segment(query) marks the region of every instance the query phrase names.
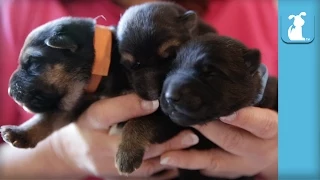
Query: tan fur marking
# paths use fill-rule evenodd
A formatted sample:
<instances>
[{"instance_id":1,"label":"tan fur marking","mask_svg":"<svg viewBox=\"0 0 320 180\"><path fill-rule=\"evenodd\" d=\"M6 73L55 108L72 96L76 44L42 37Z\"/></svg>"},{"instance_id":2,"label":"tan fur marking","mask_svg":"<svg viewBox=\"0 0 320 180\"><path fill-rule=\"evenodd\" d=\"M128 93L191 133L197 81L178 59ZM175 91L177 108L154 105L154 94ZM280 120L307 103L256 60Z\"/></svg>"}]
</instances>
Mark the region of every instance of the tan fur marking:
<instances>
[{"instance_id":1,"label":"tan fur marking","mask_svg":"<svg viewBox=\"0 0 320 180\"><path fill-rule=\"evenodd\" d=\"M74 79L75 75L66 72L62 64L57 64L55 65L47 68L47 70L42 77L43 77L43 81L48 83L54 86L59 90L63 92L65 90L67 94L65 95L61 101L61 108L65 110L71 110L74 106L81 95L82 95L85 84L84 82L78 81Z\"/></svg>"},{"instance_id":2,"label":"tan fur marking","mask_svg":"<svg viewBox=\"0 0 320 180\"><path fill-rule=\"evenodd\" d=\"M167 49L173 46L179 46L180 44L181 43L177 40L173 39L174 40L170 40L166 42L165 42L160 46L158 50L158 54L163 57L167 57L169 55L166 51Z\"/></svg>"},{"instance_id":3,"label":"tan fur marking","mask_svg":"<svg viewBox=\"0 0 320 180\"><path fill-rule=\"evenodd\" d=\"M131 54L127 53L122 53L121 56L123 60L127 61L134 62L135 59L134 58Z\"/></svg>"}]
</instances>

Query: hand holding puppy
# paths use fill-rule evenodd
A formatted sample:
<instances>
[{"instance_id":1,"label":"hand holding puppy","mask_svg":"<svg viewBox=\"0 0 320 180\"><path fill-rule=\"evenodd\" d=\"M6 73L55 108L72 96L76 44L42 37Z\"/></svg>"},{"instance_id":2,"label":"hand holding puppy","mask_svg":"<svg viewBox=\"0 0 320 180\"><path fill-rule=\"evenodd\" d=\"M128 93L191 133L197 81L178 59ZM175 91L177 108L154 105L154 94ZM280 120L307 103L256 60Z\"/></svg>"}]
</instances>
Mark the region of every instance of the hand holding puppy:
<instances>
[{"instance_id":1,"label":"hand holding puppy","mask_svg":"<svg viewBox=\"0 0 320 180\"><path fill-rule=\"evenodd\" d=\"M150 146L146 153L141 167L128 177L119 175L115 165L114 158L121 139L121 135L109 135L109 129L112 125L131 118L152 113L158 108L158 102L146 101L142 101L135 93L123 96L102 100L95 103L82 115L77 123L73 123L57 131L42 142L35 149L24 149L12 148L7 144L0 146L0 157L1 161L0 165L1 173L0 178L51 178L84 177L89 175L93 175L110 179L140 179L164 180L173 178L178 175L177 171L172 167L161 165L159 156L166 151L182 149L198 143L198 138L189 131L184 131L179 134L168 142ZM162 174L157 176L154 174L163 170L169 170Z\"/></svg>"},{"instance_id":2,"label":"hand holding puppy","mask_svg":"<svg viewBox=\"0 0 320 180\"><path fill-rule=\"evenodd\" d=\"M173 151L165 153L161 157L161 164L176 167L196 170L200 169L202 173L208 176L215 176L230 178L236 178L242 176L247 176L258 175L266 178L267 179L275 179L277 176L277 158L278 143L277 139L278 131L278 117L277 113L271 110L254 107L247 107L249 108L244 108L229 116L221 118L221 121L214 121L202 126L195 126L203 135L213 142L218 145L222 149L213 149L205 151L189 150L191 151Z\"/></svg>"},{"instance_id":3,"label":"hand holding puppy","mask_svg":"<svg viewBox=\"0 0 320 180\"><path fill-rule=\"evenodd\" d=\"M80 118L77 123L71 124L56 132L50 139L54 151L58 158L72 168L82 173L104 177L112 178L119 177L118 171L115 167L114 158L121 139L120 135L108 135L109 128L114 124L121 122L134 117L150 114L157 109L159 105L157 101L143 101L135 95L132 94L99 101L93 104ZM150 147L145 155L145 160L140 168L128 177L140 179L144 177L149 177L156 173L168 169L172 169L160 176L156 176L152 179L169 179L177 176L177 172L168 166L161 165L159 157L164 151L182 149L197 143L197 137L188 131L184 131L172 139L170 142L158 145L154 145Z\"/></svg>"}]
</instances>

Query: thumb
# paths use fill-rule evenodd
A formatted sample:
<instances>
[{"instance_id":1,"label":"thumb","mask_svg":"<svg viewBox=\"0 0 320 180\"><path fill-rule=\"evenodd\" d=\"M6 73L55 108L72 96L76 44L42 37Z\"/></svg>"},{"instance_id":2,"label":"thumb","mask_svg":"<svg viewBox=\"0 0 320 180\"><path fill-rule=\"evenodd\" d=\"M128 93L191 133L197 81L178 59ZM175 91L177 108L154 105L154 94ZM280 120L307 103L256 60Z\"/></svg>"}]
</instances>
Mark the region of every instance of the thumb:
<instances>
[{"instance_id":1,"label":"thumb","mask_svg":"<svg viewBox=\"0 0 320 180\"><path fill-rule=\"evenodd\" d=\"M150 114L156 110L159 106L158 100L154 101L146 101L141 99L135 94L129 94L125 95L98 101L93 104L83 113L78 121L78 125L88 128L97 129L108 129L111 125L125 121L129 119Z\"/></svg>"}]
</instances>

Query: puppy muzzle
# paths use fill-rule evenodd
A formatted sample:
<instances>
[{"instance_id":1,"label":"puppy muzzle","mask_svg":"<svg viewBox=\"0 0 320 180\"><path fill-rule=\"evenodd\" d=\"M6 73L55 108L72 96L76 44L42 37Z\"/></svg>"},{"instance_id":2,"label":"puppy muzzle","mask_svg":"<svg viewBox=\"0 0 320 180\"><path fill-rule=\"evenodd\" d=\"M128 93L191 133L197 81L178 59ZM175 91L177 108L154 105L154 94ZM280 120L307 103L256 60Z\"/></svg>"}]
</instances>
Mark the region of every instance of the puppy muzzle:
<instances>
[{"instance_id":1,"label":"puppy muzzle","mask_svg":"<svg viewBox=\"0 0 320 180\"><path fill-rule=\"evenodd\" d=\"M161 92L162 86L165 76L165 74L158 70L153 69L149 68L151 69L145 69L137 71L132 74L132 85L135 91L138 95L144 99L149 100L155 100L159 98Z\"/></svg>"},{"instance_id":2,"label":"puppy muzzle","mask_svg":"<svg viewBox=\"0 0 320 180\"><path fill-rule=\"evenodd\" d=\"M188 125L193 123L193 119L201 118L206 115L208 110L207 106L208 100L210 96L208 89L204 83L195 77L192 76L192 74L182 73L175 73L167 77L164 83L160 101L162 110L168 115L169 115L172 120L181 125Z\"/></svg>"},{"instance_id":3,"label":"puppy muzzle","mask_svg":"<svg viewBox=\"0 0 320 180\"><path fill-rule=\"evenodd\" d=\"M53 110L57 107L61 98L61 96L56 92L55 91L48 88L43 84L40 83L35 80L25 79L22 78L17 76L13 76L10 81L10 84L8 89L8 93L18 105L22 106L27 112L34 113L40 113L48 111Z\"/></svg>"}]
</instances>

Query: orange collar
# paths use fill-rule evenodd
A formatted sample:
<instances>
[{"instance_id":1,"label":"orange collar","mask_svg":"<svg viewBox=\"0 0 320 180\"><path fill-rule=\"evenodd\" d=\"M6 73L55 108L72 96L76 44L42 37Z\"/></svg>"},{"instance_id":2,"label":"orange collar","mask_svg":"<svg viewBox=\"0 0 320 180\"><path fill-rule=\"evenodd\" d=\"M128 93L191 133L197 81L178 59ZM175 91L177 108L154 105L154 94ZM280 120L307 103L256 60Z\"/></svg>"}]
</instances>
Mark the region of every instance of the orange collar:
<instances>
[{"instance_id":1,"label":"orange collar","mask_svg":"<svg viewBox=\"0 0 320 180\"><path fill-rule=\"evenodd\" d=\"M101 81L103 76L107 76L109 72L109 69L111 61L112 36L112 32L111 31L108 27L100 25L96 25L95 30L94 37L94 41L95 57L93 66L92 71L92 75L90 80L89 83L85 89L86 92L91 93L95 92L97 89Z\"/></svg>"}]
</instances>

